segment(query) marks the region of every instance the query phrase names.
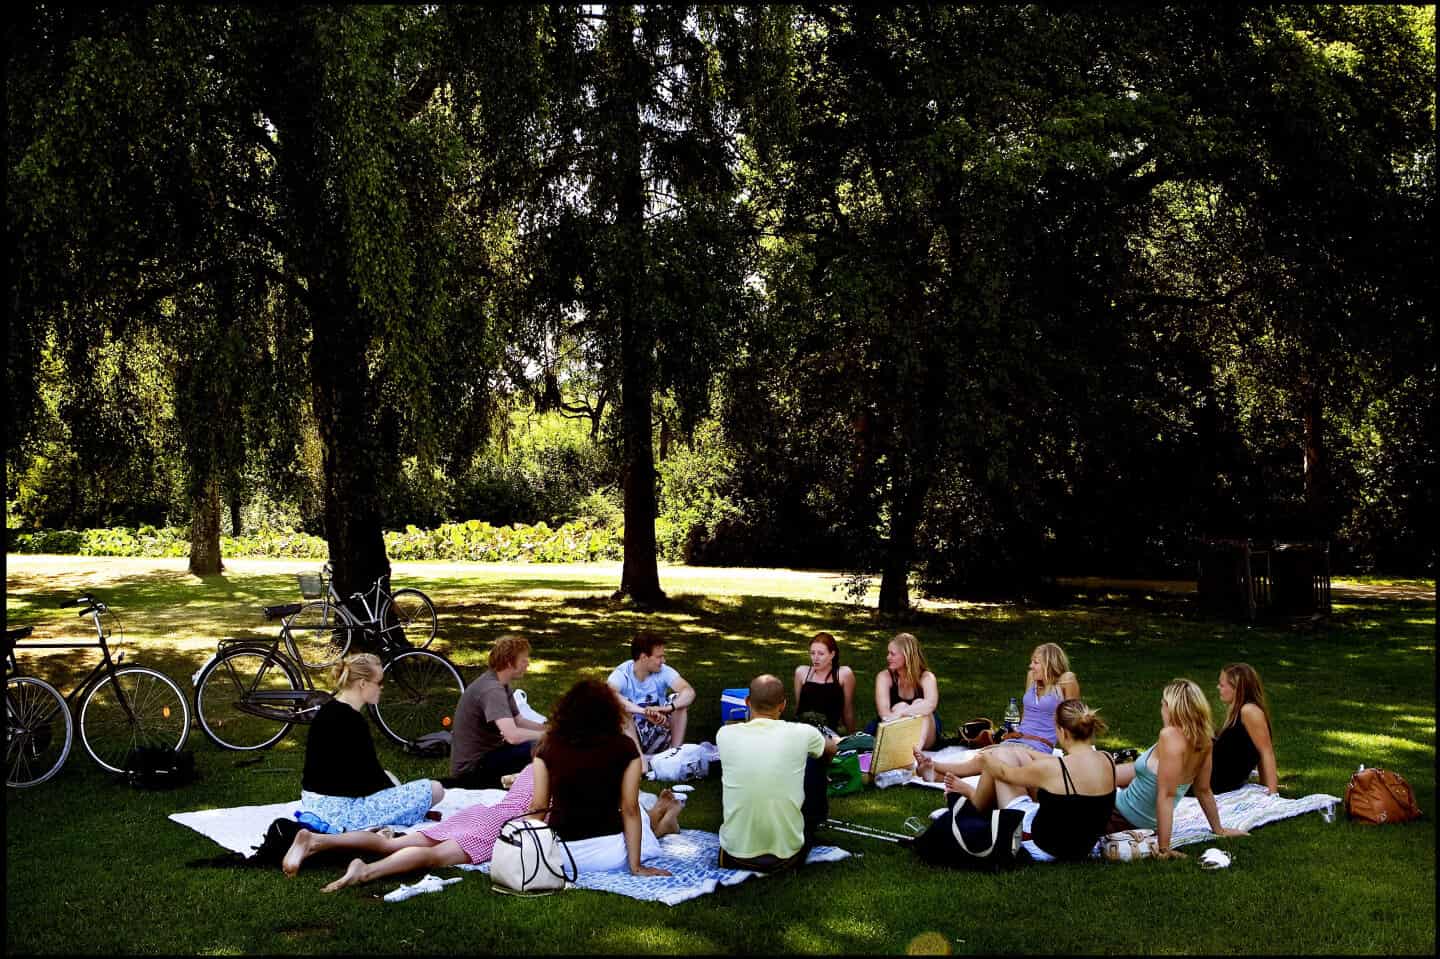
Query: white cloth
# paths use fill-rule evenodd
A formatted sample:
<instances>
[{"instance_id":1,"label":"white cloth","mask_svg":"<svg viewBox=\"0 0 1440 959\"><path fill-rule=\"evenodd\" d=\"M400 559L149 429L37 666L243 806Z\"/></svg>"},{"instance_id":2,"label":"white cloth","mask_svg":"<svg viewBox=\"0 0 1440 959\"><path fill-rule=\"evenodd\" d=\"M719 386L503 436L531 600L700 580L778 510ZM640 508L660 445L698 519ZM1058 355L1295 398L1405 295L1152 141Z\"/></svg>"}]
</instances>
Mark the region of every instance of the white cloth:
<instances>
[{"instance_id":1,"label":"white cloth","mask_svg":"<svg viewBox=\"0 0 1440 959\"><path fill-rule=\"evenodd\" d=\"M546 717L535 710L528 703L528 698L523 689L514 689L511 694L516 705L519 717L541 724L547 723Z\"/></svg>"},{"instance_id":2,"label":"white cloth","mask_svg":"<svg viewBox=\"0 0 1440 959\"><path fill-rule=\"evenodd\" d=\"M462 881L460 877L442 879L432 874L428 874L414 884L402 885L384 896L384 901L392 903L399 902L422 894L442 891L445 886Z\"/></svg>"},{"instance_id":3,"label":"white cloth","mask_svg":"<svg viewBox=\"0 0 1440 959\"><path fill-rule=\"evenodd\" d=\"M1198 859L1202 868L1209 869L1218 869L1227 868L1231 863L1231 857L1220 849L1212 847L1205 850Z\"/></svg>"},{"instance_id":4,"label":"white cloth","mask_svg":"<svg viewBox=\"0 0 1440 959\"><path fill-rule=\"evenodd\" d=\"M628 857L624 832L576 841L566 841L566 845L575 861L576 867L582 874L591 871L628 869ZM642 791L640 795L641 846L640 855L641 861L659 855L662 849L650 823L648 812L658 800L658 796Z\"/></svg>"}]
</instances>

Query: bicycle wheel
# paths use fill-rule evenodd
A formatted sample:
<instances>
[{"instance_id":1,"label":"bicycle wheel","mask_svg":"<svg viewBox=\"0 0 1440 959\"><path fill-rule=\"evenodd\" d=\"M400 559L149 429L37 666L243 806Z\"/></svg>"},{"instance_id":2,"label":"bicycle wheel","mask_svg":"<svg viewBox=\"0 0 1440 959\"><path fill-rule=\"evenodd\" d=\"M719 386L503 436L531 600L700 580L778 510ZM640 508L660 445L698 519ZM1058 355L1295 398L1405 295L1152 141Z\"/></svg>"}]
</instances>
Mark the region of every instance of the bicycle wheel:
<instances>
[{"instance_id":1,"label":"bicycle wheel","mask_svg":"<svg viewBox=\"0 0 1440 959\"><path fill-rule=\"evenodd\" d=\"M433 604L427 596L418 590L406 588L396 591L382 610L379 619L384 625L389 645L404 646L396 641L395 630L415 649L427 648L436 635L437 618Z\"/></svg>"},{"instance_id":2,"label":"bicycle wheel","mask_svg":"<svg viewBox=\"0 0 1440 959\"><path fill-rule=\"evenodd\" d=\"M189 706L178 685L162 673L147 667L125 666L95 684L85 696L79 717L81 739L87 751L98 764L112 772L122 772L130 749L142 746L180 750L188 737L190 721Z\"/></svg>"},{"instance_id":3,"label":"bicycle wheel","mask_svg":"<svg viewBox=\"0 0 1440 959\"><path fill-rule=\"evenodd\" d=\"M293 651L307 669L325 668L337 662L346 654L351 642L354 618L341 607L322 600L305 604L284 623Z\"/></svg>"},{"instance_id":4,"label":"bicycle wheel","mask_svg":"<svg viewBox=\"0 0 1440 959\"><path fill-rule=\"evenodd\" d=\"M40 679L26 676L17 676L6 679L7 734L6 739L7 786L22 788L37 785L53 777L66 761L73 742L73 721L64 699L54 687Z\"/></svg>"},{"instance_id":5,"label":"bicycle wheel","mask_svg":"<svg viewBox=\"0 0 1440 959\"><path fill-rule=\"evenodd\" d=\"M373 716L386 735L403 746L427 733L449 729L463 689L460 673L446 658L428 650L410 650L400 654L386 664L384 671L384 689L380 701L371 707Z\"/></svg>"},{"instance_id":6,"label":"bicycle wheel","mask_svg":"<svg viewBox=\"0 0 1440 959\"><path fill-rule=\"evenodd\" d=\"M268 748L285 736L293 724L277 717L287 708L283 698L277 703L265 701L265 694L293 692L303 688L294 668L287 662L271 656L268 649L232 649L219 654L202 671L196 685L196 712L201 728L210 740L225 749L244 751ZM246 710L247 705L252 708L268 708L280 711L274 716L262 716Z\"/></svg>"}]
</instances>

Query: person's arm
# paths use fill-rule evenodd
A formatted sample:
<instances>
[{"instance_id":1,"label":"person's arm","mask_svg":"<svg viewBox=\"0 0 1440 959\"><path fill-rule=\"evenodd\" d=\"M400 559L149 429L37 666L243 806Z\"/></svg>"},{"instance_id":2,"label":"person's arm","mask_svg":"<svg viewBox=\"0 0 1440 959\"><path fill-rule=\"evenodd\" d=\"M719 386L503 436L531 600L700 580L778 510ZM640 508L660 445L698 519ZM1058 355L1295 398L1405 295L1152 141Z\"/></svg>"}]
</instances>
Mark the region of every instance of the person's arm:
<instances>
[{"instance_id":1,"label":"person's arm","mask_svg":"<svg viewBox=\"0 0 1440 959\"><path fill-rule=\"evenodd\" d=\"M668 876L673 874L666 870L644 865L640 862L643 831L640 819L641 813L639 802L639 785L642 775L642 762L638 756L627 765L622 779L620 804L629 870L633 876Z\"/></svg>"},{"instance_id":2,"label":"person's arm","mask_svg":"<svg viewBox=\"0 0 1440 959\"><path fill-rule=\"evenodd\" d=\"M674 702L670 704L673 708L666 712L672 712L676 709L685 708L692 704L698 696L694 687L676 672L670 680L668 685L675 694Z\"/></svg>"},{"instance_id":3,"label":"person's arm","mask_svg":"<svg viewBox=\"0 0 1440 959\"><path fill-rule=\"evenodd\" d=\"M514 717L501 717L494 721L505 742L512 745L520 744L539 740L544 732L544 727L533 723L529 723L530 729L519 724L523 721Z\"/></svg>"},{"instance_id":4,"label":"person's arm","mask_svg":"<svg viewBox=\"0 0 1440 959\"><path fill-rule=\"evenodd\" d=\"M938 680L933 672L927 671L921 678L922 698L916 700L910 704L909 715L924 716L933 714L938 707Z\"/></svg>"},{"instance_id":5,"label":"person's arm","mask_svg":"<svg viewBox=\"0 0 1440 959\"><path fill-rule=\"evenodd\" d=\"M1062 700L1081 699L1080 685L1076 676L1073 672L1066 672L1060 678L1057 685L1060 690Z\"/></svg>"},{"instance_id":6,"label":"person's arm","mask_svg":"<svg viewBox=\"0 0 1440 959\"><path fill-rule=\"evenodd\" d=\"M530 818L542 821L546 818L550 801L549 797L548 770L543 760L537 757L532 759L533 773L533 786L532 799L529 811Z\"/></svg>"},{"instance_id":7,"label":"person's arm","mask_svg":"<svg viewBox=\"0 0 1440 959\"><path fill-rule=\"evenodd\" d=\"M1248 835L1247 831L1223 827L1210 783L1212 771L1213 750L1207 750L1191 788L1192 793L1200 804L1212 832L1219 837Z\"/></svg>"},{"instance_id":8,"label":"person's arm","mask_svg":"<svg viewBox=\"0 0 1440 959\"><path fill-rule=\"evenodd\" d=\"M889 704L891 684L891 678L888 670L883 670L876 674L875 691L875 704L878 716L881 722L891 719L894 714Z\"/></svg>"},{"instance_id":9,"label":"person's arm","mask_svg":"<svg viewBox=\"0 0 1440 959\"><path fill-rule=\"evenodd\" d=\"M806 666L797 666L794 673L793 682L793 693L794 697L792 701L798 706L803 685L803 675L806 669Z\"/></svg>"},{"instance_id":10,"label":"person's arm","mask_svg":"<svg viewBox=\"0 0 1440 959\"><path fill-rule=\"evenodd\" d=\"M536 731L542 734L546 731L546 724L539 723L522 716L516 716L513 721L517 727L527 730Z\"/></svg>"},{"instance_id":11,"label":"person's arm","mask_svg":"<svg viewBox=\"0 0 1440 959\"><path fill-rule=\"evenodd\" d=\"M1154 754L1158 760L1155 816L1157 824L1156 832L1159 858L1185 858L1185 854L1171 848L1170 843L1173 824L1174 799L1183 774L1183 754L1186 744L1182 733L1178 729L1163 728Z\"/></svg>"},{"instance_id":12,"label":"person's arm","mask_svg":"<svg viewBox=\"0 0 1440 959\"><path fill-rule=\"evenodd\" d=\"M1278 772L1271 735L1262 710L1255 703L1247 703L1242 707L1240 719L1259 754L1260 780L1270 794L1274 795L1278 793Z\"/></svg>"},{"instance_id":13,"label":"person's arm","mask_svg":"<svg viewBox=\"0 0 1440 959\"><path fill-rule=\"evenodd\" d=\"M636 704L623 695L621 679L623 664L615 669L607 679L607 683L615 692L624 712L635 715L647 715L647 709Z\"/></svg>"},{"instance_id":14,"label":"person's arm","mask_svg":"<svg viewBox=\"0 0 1440 959\"><path fill-rule=\"evenodd\" d=\"M841 667L838 678L843 690L843 703L842 718L845 730L852 733L856 730L854 715L854 696L856 681L854 672L848 667Z\"/></svg>"}]
</instances>

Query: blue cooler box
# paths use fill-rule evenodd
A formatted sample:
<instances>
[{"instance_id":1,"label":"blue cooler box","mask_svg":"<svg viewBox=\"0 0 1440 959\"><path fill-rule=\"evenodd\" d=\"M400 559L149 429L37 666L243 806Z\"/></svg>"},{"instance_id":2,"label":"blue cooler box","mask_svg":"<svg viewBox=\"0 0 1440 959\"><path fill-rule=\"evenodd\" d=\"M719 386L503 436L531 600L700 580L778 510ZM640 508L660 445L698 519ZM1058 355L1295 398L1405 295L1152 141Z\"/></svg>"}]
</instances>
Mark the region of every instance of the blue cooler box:
<instances>
[{"instance_id":1,"label":"blue cooler box","mask_svg":"<svg viewBox=\"0 0 1440 959\"><path fill-rule=\"evenodd\" d=\"M721 700L721 715L722 723L747 721L750 716L745 701L748 695L748 687L733 689L723 689Z\"/></svg>"}]
</instances>

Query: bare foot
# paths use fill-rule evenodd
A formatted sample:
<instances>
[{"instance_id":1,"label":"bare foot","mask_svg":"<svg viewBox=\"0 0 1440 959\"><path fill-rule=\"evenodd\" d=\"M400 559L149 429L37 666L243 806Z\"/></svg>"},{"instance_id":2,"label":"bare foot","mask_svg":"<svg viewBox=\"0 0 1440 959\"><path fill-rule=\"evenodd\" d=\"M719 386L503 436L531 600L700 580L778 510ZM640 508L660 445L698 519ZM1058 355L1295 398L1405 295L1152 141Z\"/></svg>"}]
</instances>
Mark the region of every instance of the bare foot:
<instances>
[{"instance_id":1,"label":"bare foot","mask_svg":"<svg viewBox=\"0 0 1440 959\"><path fill-rule=\"evenodd\" d=\"M331 893L360 882L360 875L366 865L362 859L354 858L343 876L322 888L322 893Z\"/></svg>"},{"instance_id":2,"label":"bare foot","mask_svg":"<svg viewBox=\"0 0 1440 959\"><path fill-rule=\"evenodd\" d=\"M669 788L662 790L652 812L653 816L652 823L654 834L659 837L679 832L678 819L683 805Z\"/></svg>"},{"instance_id":3,"label":"bare foot","mask_svg":"<svg viewBox=\"0 0 1440 959\"><path fill-rule=\"evenodd\" d=\"M311 852L313 834L309 829L301 828L293 839L292 844L282 860L282 870L287 877L295 877L303 861Z\"/></svg>"},{"instance_id":4,"label":"bare foot","mask_svg":"<svg viewBox=\"0 0 1440 959\"><path fill-rule=\"evenodd\" d=\"M507 790L511 789L519 774L518 773L506 774L500 778L500 782L501 788Z\"/></svg>"}]
</instances>

